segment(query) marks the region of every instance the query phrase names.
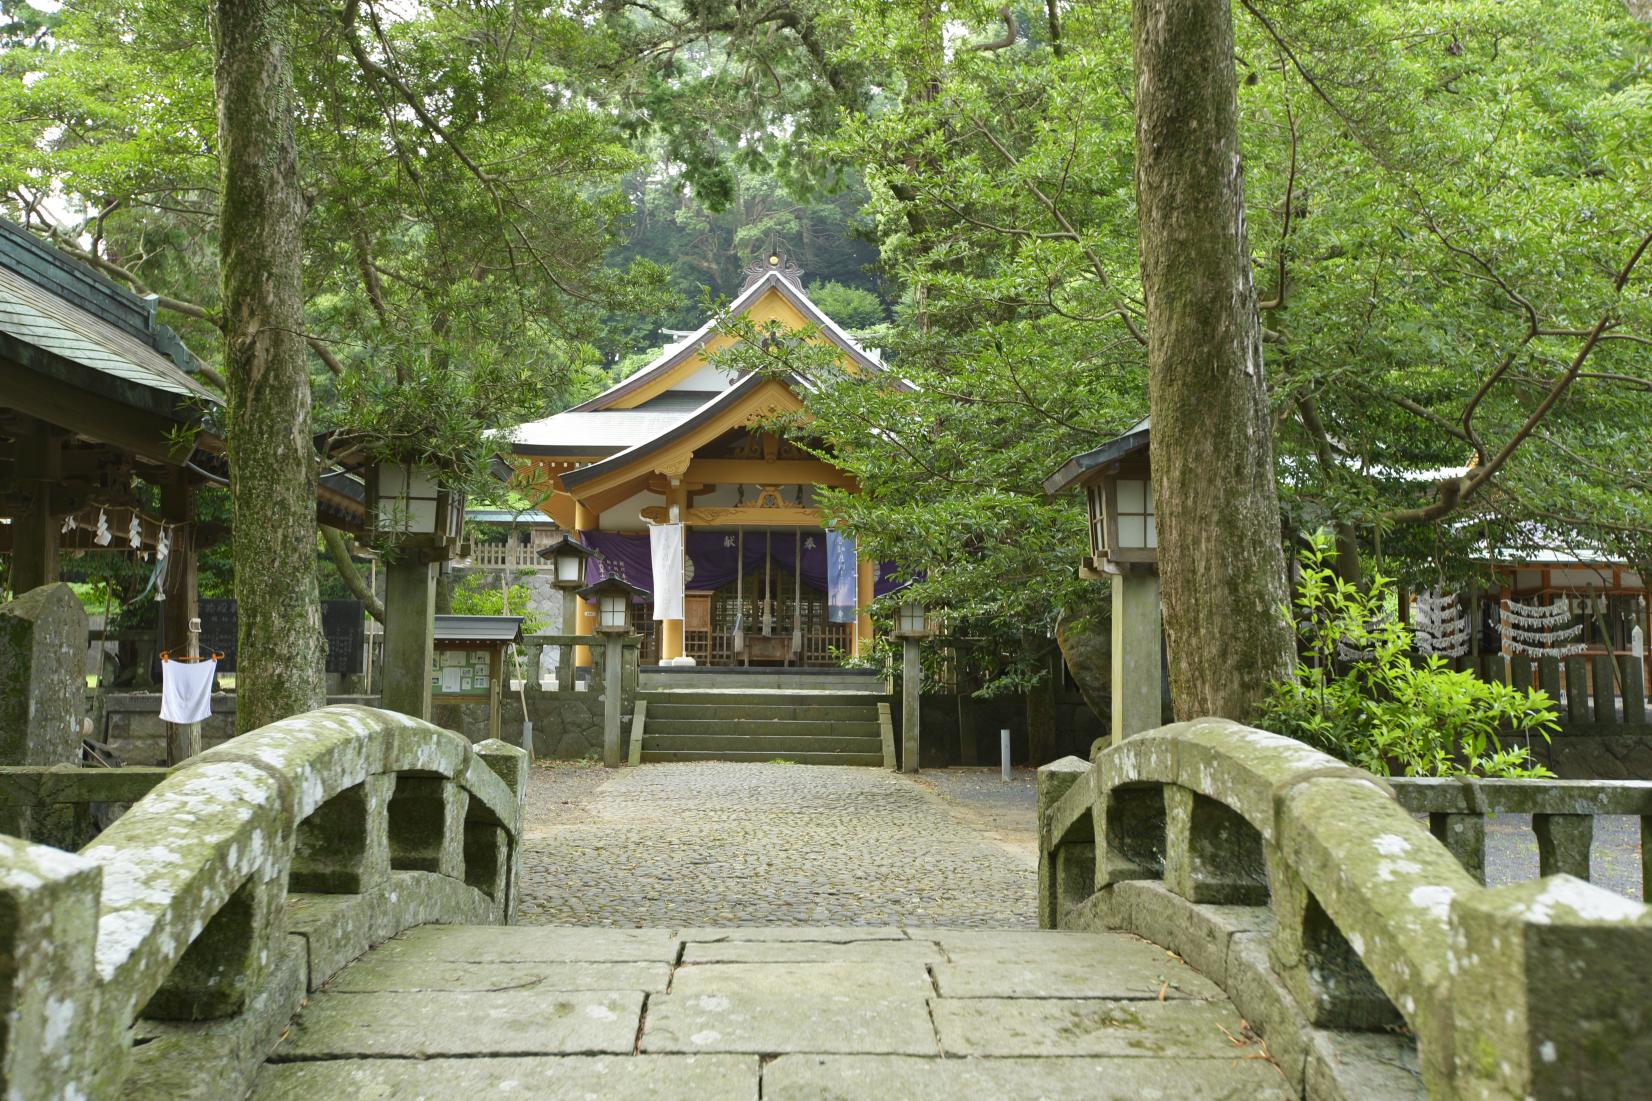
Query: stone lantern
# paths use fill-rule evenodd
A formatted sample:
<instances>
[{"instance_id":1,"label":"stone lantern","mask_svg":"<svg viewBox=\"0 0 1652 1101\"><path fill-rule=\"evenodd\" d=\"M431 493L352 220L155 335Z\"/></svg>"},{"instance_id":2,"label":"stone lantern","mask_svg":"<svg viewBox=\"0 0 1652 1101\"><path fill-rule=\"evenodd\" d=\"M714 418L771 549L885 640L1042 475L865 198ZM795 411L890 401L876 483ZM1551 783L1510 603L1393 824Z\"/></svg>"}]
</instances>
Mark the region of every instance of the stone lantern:
<instances>
[{"instance_id":1,"label":"stone lantern","mask_svg":"<svg viewBox=\"0 0 1652 1101\"><path fill-rule=\"evenodd\" d=\"M902 741L901 768L903 772L915 773L919 770L921 713L920 702L922 676L921 657L921 642L933 633L926 606L923 602L906 598L897 606L894 636L902 640Z\"/></svg>"},{"instance_id":2,"label":"stone lantern","mask_svg":"<svg viewBox=\"0 0 1652 1101\"><path fill-rule=\"evenodd\" d=\"M383 460L366 470L366 508L369 527L394 541L387 555L382 707L429 720L431 700L430 671L433 658L436 571L439 563L450 557L458 545L463 531L464 495L444 484L438 472L420 464Z\"/></svg>"},{"instance_id":3,"label":"stone lantern","mask_svg":"<svg viewBox=\"0 0 1652 1101\"><path fill-rule=\"evenodd\" d=\"M627 641L632 634L633 603L638 599L647 599L649 592L616 576L609 576L578 591L579 597L597 604L597 633L603 636L604 659L602 688L604 704L603 755L605 768L618 768L621 758L622 654Z\"/></svg>"},{"instance_id":4,"label":"stone lantern","mask_svg":"<svg viewBox=\"0 0 1652 1101\"><path fill-rule=\"evenodd\" d=\"M551 564L553 586L562 592L560 631L565 634L578 634L579 590L585 587L586 562L596 556L596 551L565 530L552 532L549 543L538 552L539 557ZM573 655L565 652L558 666L558 691L573 691Z\"/></svg>"},{"instance_id":5,"label":"stone lantern","mask_svg":"<svg viewBox=\"0 0 1652 1101\"><path fill-rule=\"evenodd\" d=\"M649 592L617 576L610 576L577 591L579 597L597 605L597 631L606 634L626 634L632 631L632 607L636 599L647 599Z\"/></svg>"},{"instance_id":6,"label":"stone lantern","mask_svg":"<svg viewBox=\"0 0 1652 1101\"><path fill-rule=\"evenodd\" d=\"M548 544L538 552L539 557L553 564L553 586L565 592L576 592L585 586L585 563L597 553L566 530L551 533ZM564 630L568 630L568 624L565 616Z\"/></svg>"},{"instance_id":7,"label":"stone lantern","mask_svg":"<svg viewBox=\"0 0 1652 1101\"><path fill-rule=\"evenodd\" d=\"M1076 485L1084 489L1088 513L1090 553L1080 564L1080 575L1092 579L1109 578L1112 590L1111 723L1114 743L1129 735L1161 725L1162 634L1157 565L1158 542L1149 453L1150 421L1145 418L1124 434L1093 450L1073 457L1043 483L1047 494L1054 496Z\"/></svg>"}]
</instances>

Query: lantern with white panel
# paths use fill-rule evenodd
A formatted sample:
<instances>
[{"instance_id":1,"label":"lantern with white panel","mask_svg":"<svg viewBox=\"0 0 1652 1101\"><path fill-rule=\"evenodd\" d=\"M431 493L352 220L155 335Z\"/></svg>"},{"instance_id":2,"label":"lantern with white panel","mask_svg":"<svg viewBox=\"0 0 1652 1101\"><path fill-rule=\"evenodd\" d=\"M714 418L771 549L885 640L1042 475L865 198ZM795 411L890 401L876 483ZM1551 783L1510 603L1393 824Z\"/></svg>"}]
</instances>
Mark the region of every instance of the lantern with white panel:
<instances>
[{"instance_id":1,"label":"lantern with white panel","mask_svg":"<svg viewBox=\"0 0 1652 1101\"><path fill-rule=\"evenodd\" d=\"M434 643L435 578L438 564L453 556L463 533L464 495L444 485L437 471L416 463L383 460L368 468L366 477L367 511L370 525L394 545L387 555L382 706L423 719L430 718L431 695L430 674Z\"/></svg>"},{"instance_id":2,"label":"lantern with white panel","mask_svg":"<svg viewBox=\"0 0 1652 1101\"><path fill-rule=\"evenodd\" d=\"M634 643L632 636L632 611L635 604L649 596L647 591L618 577L610 576L580 590L578 596L597 605L597 633L605 636L602 691L604 700L603 755L605 767L618 768L621 758L621 701L622 657L625 646Z\"/></svg>"},{"instance_id":3,"label":"lantern with white panel","mask_svg":"<svg viewBox=\"0 0 1652 1101\"><path fill-rule=\"evenodd\" d=\"M923 602L908 598L898 603L893 636L902 640L902 737L901 770L909 773L918 771L920 760L920 700L922 673L921 660L921 642L933 633L927 608Z\"/></svg>"},{"instance_id":4,"label":"lantern with white panel","mask_svg":"<svg viewBox=\"0 0 1652 1101\"><path fill-rule=\"evenodd\" d=\"M895 635L902 638L921 638L928 637L930 631L926 606L921 601L907 600L898 605Z\"/></svg>"},{"instance_id":5,"label":"lantern with white panel","mask_svg":"<svg viewBox=\"0 0 1652 1101\"><path fill-rule=\"evenodd\" d=\"M1076 485L1083 488L1087 505L1090 552L1079 565L1080 576L1110 580L1112 593L1111 701L1113 741L1162 725L1163 687L1162 630L1157 562L1158 538L1149 453L1150 420L1144 419L1124 434L1093 450L1073 457L1044 482L1047 495L1054 496Z\"/></svg>"},{"instance_id":6,"label":"lantern with white panel","mask_svg":"<svg viewBox=\"0 0 1652 1101\"><path fill-rule=\"evenodd\" d=\"M576 633L579 613L579 590L585 586L586 563L596 555L595 550L579 540L570 532L560 529L551 533L547 544L538 551L538 556L549 564L553 586L563 594L559 630L566 634ZM574 687L573 647L562 646L557 649L556 682L559 691L572 691Z\"/></svg>"},{"instance_id":7,"label":"lantern with white panel","mask_svg":"<svg viewBox=\"0 0 1652 1101\"><path fill-rule=\"evenodd\" d=\"M382 460L370 470L368 480L368 507L378 531L403 538L436 544L456 545L463 530L464 495L444 485L435 471L418 464Z\"/></svg>"},{"instance_id":8,"label":"lantern with white panel","mask_svg":"<svg viewBox=\"0 0 1652 1101\"><path fill-rule=\"evenodd\" d=\"M538 556L551 563L553 574L552 582L555 587L566 592L579 590L585 586L586 562L595 556L595 551L566 531L558 530L551 534L546 546L538 551ZM565 620L564 630L569 626Z\"/></svg>"}]
</instances>

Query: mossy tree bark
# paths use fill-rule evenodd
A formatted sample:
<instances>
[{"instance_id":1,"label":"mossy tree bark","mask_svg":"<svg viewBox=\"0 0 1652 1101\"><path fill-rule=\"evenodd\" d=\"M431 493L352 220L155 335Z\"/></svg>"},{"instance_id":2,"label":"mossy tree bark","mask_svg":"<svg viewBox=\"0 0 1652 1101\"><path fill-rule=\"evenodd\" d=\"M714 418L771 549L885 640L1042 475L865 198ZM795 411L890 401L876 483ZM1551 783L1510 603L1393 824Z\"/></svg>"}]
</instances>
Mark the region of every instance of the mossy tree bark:
<instances>
[{"instance_id":1,"label":"mossy tree bark","mask_svg":"<svg viewBox=\"0 0 1652 1101\"><path fill-rule=\"evenodd\" d=\"M1140 253L1148 327L1153 478L1171 688L1178 720L1211 714L1248 722L1255 718L1269 680L1288 675L1293 640L1279 609L1287 595L1257 306L1246 233L1238 134L1233 32L1229 0L1136 0L1133 11Z\"/></svg>"},{"instance_id":2,"label":"mossy tree bark","mask_svg":"<svg viewBox=\"0 0 1652 1101\"><path fill-rule=\"evenodd\" d=\"M219 229L234 540L234 588L238 609L237 731L244 732L325 703L319 597L315 571L317 469L311 434L311 403L304 337L301 233L304 216L292 122L294 101L287 47L292 5L288 0L215 0L213 15L221 197Z\"/></svg>"}]
</instances>

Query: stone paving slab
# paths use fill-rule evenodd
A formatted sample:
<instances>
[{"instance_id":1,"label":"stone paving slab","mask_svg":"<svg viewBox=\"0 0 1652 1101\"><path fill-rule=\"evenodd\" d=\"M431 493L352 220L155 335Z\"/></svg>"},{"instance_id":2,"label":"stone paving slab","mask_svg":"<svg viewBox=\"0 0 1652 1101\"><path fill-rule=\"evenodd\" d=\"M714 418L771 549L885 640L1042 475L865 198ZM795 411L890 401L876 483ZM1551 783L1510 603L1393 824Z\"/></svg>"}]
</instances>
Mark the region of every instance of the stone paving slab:
<instances>
[{"instance_id":1,"label":"stone paving slab","mask_svg":"<svg viewBox=\"0 0 1652 1101\"><path fill-rule=\"evenodd\" d=\"M979 958L1009 957L1017 959L1080 951L1097 946L1100 934L1067 930L1036 930L1006 929L998 930L909 927L904 930L908 939L936 944L952 959L961 958L967 954ZM1128 934L1108 934L1105 936L1133 940Z\"/></svg>"},{"instance_id":2,"label":"stone paving slab","mask_svg":"<svg viewBox=\"0 0 1652 1101\"><path fill-rule=\"evenodd\" d=\"M767 993L729 993L651 997L640 1049L644 1052L738 1052L764 1054L796 1052L836 1053L939 1054L926 1000L920 997L816 996Z\"/></svg>"},{"instance_id":3,"label":"stone paving slab","mask_svg":"<svg viewBox=\"0 0 1652 1101\"><path fill-rule=\"evenodd\" d=\"M626 1056L461 1059L336 1061L266 1065L260 1073L249 1101L343 1101L372 1098L378 1101L452 1101L457 1098L521 1098L525 1101L664 1101L669 1098L702 1101L758 1101L760 1076L759 1061L754 1055Z\"/></svg>"},{"instance_id":4,"label":"stone paving slab","mask_svg":"<svg viewBox=\"0 0 1652 1101\"><path fill-rule=\"evenodd\" d=\"M1219 1058L1233 1055L1245 1026L1231 1004L1225 1002L1068 999L936 999L931 1002L935 1028L947 1054L994 1056L1173 1056L1179 1058Z\"/></svg>"},{"instance_id":5,"label":"stone paving slab","mask_svg":"<svg viewBox=\"0 0 1652 1101\"><path fill-rule=\"evenodd\" d=\"M1292 1101L1278 1069L1263 1061L1142 1058L921 1058L898 1056L844 1056L784 1055L764 1067L763 1101L1006 1101L1265 1101Z\"/></svg>"},{"instance_id":6,"label":"stone paving slab","mask_svg":"<svg viewBox=\"0 0 1652 1101\"><path fill-rule=\"evenodd\" d=\"M677 938L684 941L702 943L757 942L818 942L828 944L844 944L866 941L906 941L911 939L907 931L898 927L856 927L795 925L791 926L753 926L686 928L677 931Z\"/></svg>"},{"instance_id":7,"label":"stone paving slab","mask_svg":"<svg viewBox=\"0 0 1652 1101\"><path fill-rule=\"evenodd\" d=\"M881 961L870 967L865 962L788 960L751 963L718 963L678 966L671 979L672 996L776 990L818 996L845 995L910 996L923 999L935 990L924 963L915 960Z\"/></svg>"},{"instance_id":8,"label":"stone paving slab","mask_svg":"<svg viewBox=\"0 0 1652 1101\"><path fill-rule=\"evenodd\" d=\"M1118 934L914 930L808 929L644 930L424 926L363 957L311 998L261 1074L254 1097L260 1101L518 1096L626 1101L632 1097L896 1101L1053 1098L1288 1098L1282 1078L1226 998L1197 999L1202 977L1154 945ZM696 950L730 953L743 958L693 963ZM631 984L605 990L577 989L595 981ZM728 1057L674 1064L664 1057Z\"/></svg>"},{"instance_id":9,"label":"stone paving slab","mask_svg":"<svg viewBox=\"0 0 1652 1101\"><path fill-rule=\"evenodd\" d=\"M844 943L788 941L728 941L706 942L690 941L684 945L682 964L723 963L804 962L852 962L878 966L902 962L939 963L943 958L940 948L932 942L897 940L869 940Z\"/></svg>"},{"instance_id":10,"label":"stone paving slab","mask_svg":"<svg viewBox=\"0 0 1652 1101\"><path fill-rule=\"evenodd\" d=\"M951 961L934 965L933 971L939 995L949 998L1001 997L1006 998L1209 999L1223 997L1222 991L1210 980L1158 946L1136 938L1115 934L1098 934L1094 943L1059 953L994 954L983 956L969 949L955 949Z\"/></svg>"},{"instance_id":11,"label":"stone paving slab","mask_svg":"<svg viewBox=\"0 0 1652 1101\"><path fill-rule=\"evenodd\" d=\"M273 1061L367 1057L427 1058L437 1056L632 1053L645 997L641 992L575 992L509 991L497 992L331 993L312 999L272 1056Z\"/></svg>"},{"instance_id":12,"label":"stone paving slab","mask_svg":"<svg viewBox=\"0 0 1652 1101\"><path fill-rule=\"evenodd\" d=\"M550 961L472 962L430 961L372 952L326 987L334 992L494 991L535 989L542 991L620 991L665 992L671 977L671 966L666 962Z\"/></svg>"},{"instance_id":13,"label":"stone paving slab","mask_svg":"<svg viewBox=\"0 0 1652 1101\"><path fill-rule=\"evenodd\" d=\"M677 938L668 930L589 929L561 927L513 927L424 925L383 943L365 958L371 959L378 955L427 962L506 962L510 961L627 962L675 962L678 951Z\"/></svg>"}]
</instances>

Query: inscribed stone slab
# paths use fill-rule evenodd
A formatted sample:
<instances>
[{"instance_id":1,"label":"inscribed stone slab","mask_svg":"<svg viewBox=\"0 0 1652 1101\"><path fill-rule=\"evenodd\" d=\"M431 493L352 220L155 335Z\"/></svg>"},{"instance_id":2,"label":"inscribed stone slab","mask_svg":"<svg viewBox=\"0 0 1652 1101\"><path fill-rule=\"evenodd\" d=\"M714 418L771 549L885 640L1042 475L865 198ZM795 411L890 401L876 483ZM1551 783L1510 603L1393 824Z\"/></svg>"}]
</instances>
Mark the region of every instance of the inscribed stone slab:
<instances>
[{"instance_id":1,"label":"inscribed stone slab","mask_svg":"<svg viewBox=\"0 0 1652 1101\"><path fill-rule=\"evenodd\" d=\"M757 1101L760 1069L755 1055L641 1056L626 1055L525 1058L440 1059L412 1062L401 1060L359 1060L269 1064L262 1068L249 1101L314 1101L318 1099L381 1098L402 1101L450 1101L454 1098L522 1097L525 1101L655 1101L672 1097L700 1101Z\"/></svg>"},{"instance_id":2,"label":"inscribed stone slab","mask_svg":"<svg viewBox=\"0 0 1652 1101\"><path fill-rule=\"evenodd\" d=\"M907 1101L1067 1101L1190 1101L1295 1101L1275 1069L1265 1062L1147 1058L1062 1058L948 1059L899 1056L849 1056L783 1055L764 1069L763 1092L764 1101L865 1101L894 1097Z\"/></svg>"},{"instance_id":3,"label":"inscribed stone slab","mask_svg":"<svg viewBox=\"0 0 1652 1101\"><path fill-rule=\"evenodd\" d=\"M647 1052L723 1052L784 1053L788 1052L936 1054L938 1050L925 999L917 997L885 998L837 996L829 997L739 993L735 994L668 995L651 999L640 1050Z\"/></svg>"},{"instance_id":4,"label":"inscribed stone slab","mask_svg":"<svg viewBox=\"0 0 1652 1101\"><path fill-rule=\"evenodd\" d=\"M1244 1025L1230 1004L1183 1000L1156 1001L997 999L937 999L932 1000L935 1026L946 1054L995 1056L1063 1055L1074 1056L1176 1056L1182 1058L1232 1058L1252 1052L1236 1047L1231 1037L1239 1037Z\"/></svg>"},{"instance_id":5,"label":"inscribed stone slab","mask_svg":"<svg viewBox=\"0 0 1652 1101\"><path fill-rule=\"evenodd\" d=\"M527 1055L577 1053L632 1052L644 996L639 992L511 992L329 993L317 997L297 1018L288 1037L271 1056L275 1061L359 1056L424 1058L446 1055Z\"/></svg>"}]
</instances>

